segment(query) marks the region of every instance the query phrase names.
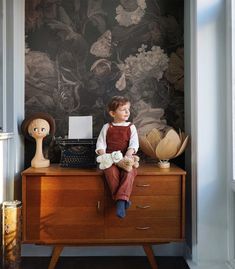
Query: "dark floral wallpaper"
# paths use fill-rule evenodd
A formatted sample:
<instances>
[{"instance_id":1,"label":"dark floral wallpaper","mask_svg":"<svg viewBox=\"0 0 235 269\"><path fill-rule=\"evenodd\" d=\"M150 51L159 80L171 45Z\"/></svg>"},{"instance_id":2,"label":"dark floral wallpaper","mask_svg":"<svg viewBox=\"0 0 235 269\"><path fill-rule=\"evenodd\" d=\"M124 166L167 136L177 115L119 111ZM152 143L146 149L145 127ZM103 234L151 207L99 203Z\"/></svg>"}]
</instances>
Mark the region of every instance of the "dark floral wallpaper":
<instances>
[{"instance_id":1,"label":"dark floral wallpaper","mask_svg":"<svg viewBox=\"0 0 235 269\"><path fill-rule=\"evenodd\" d=\"M103 124L109 120L108 116L105 111L106 104L113 95L124 95L130 98L132 105L132 120L138 129L139 133L145 133L154 127L163 129L168 125L178 129L184 130L184 53L183 30L183 0L26 0L26 42L25 83L25 117L35 112L44 111L52 115L56 122L56 136L65 136L68 132L68 117L74 115L93 115L93 121L94 137L97 136Z\"/></svg>"}]
</instances>

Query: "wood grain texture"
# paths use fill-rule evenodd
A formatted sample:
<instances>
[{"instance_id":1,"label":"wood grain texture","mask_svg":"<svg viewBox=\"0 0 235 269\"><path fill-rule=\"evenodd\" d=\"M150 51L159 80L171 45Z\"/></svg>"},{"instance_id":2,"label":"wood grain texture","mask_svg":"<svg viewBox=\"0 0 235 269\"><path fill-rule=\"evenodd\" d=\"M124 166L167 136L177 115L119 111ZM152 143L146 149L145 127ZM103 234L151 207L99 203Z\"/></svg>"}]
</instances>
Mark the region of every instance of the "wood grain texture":
<instances>
[{"instance_id":1,"label":"wood grain texture","mask_svg":"<svg viewBox=\"0 0 235 269\"><path fill-rule=\"evenodd\" d=\"M54 269L61 253L63 249L63 246L56 246L53 250L52 257L50 261L50 263L48 269Z\"/></svg>"},{"instance_id":2,"label":"wood grain texture","mask_svg":"<svg viewBox=\"0 0 235 269\"><path fill-rule=\"evenodd\" d=\"M167 239L172 238L172 240L177 238L180 239L181 237L181 223L179 218L151 218L153 217L147 218L143 218L142 219L140 215L138 219L131 219L127 217L123 220L121 219L114 222L116 223L108 222L110 223L106 226L105 233L105 237L110 239L133 238L137 238L144 239L151 238L156 240L157 243L158 238L165 238ZM108 225L111 223L113 225Z\"/></svg>"},{"instance_id":3,"label":"wood grain texture","mask_svg":"<svg viewBox=\"0 0 235 269\"><path fill-rule=\"evenodd\" d=\"M181 177L177 175L173 176L166 175L156 176L151 175L147 176L141 175L137 175L134 182L133 187L132 196L141 195L146 195L144 196L153 195L180 195L181 191Z\"/></svg>"},{"instance_id":4,"label":"wood grain texture","mask_svg":"<svg viewBox=\"0 0 235 269\"><path fill-rule=\"evenodd\" d=\"M55 239L66 238L69 240L75 238L104 238L104 188L103 179L98 176L82 176L78 179L71 176L34 176L29 176L26 181L26 187L27 191L26 198L29 202L26 211L27 218L26 222L27 232L27 238L38 240L49 241Z\"/></svg>"},{"instance_id":5,"label":"wood grain texture","mask_svg":"<svg viewBox=\"0 0 235 269\"><path fill-rule=\"evenodd\" d=\"M156 263L155 258L151 245L147 244L146 244L144 245L143 246L144 250L148 259L152 269L158 269L158 267Z\"/></svg>"},{"instance_id":6,"label":"wood grain texture","mask_svg":"<svg viewBox=\"0 0 235 269\"><path fill-rule=\"evenodd\" d=\"M31 175L35 176L40 175L38 176L49 175L64 175L68 176L73 175L80 175L78 176L85 175L101 175L103 174L102 170L101 170L97 168L63 168L61 167L57 164L51 164L51 166L50 167L42 168L36 168L30 167L22 172L22 175ZM138 175L184 175L187 173L182 169L173 164L171 164L171 167L167 169L162 169L157 166L157 164L140 163L140 167L138 169Z\"/></svg>"},{"instance_id":7,"label":"wood grain texture","mask_svg":"<svg viewBox=\"0 0 235 269\"><path fill-rule=\"evenodd\" d=\"M131 196L131 206L126 212L126 216L128 218L135 219L141 217L141 218L150 217L154 217L169 218L173 216L180 218L181 216L181 196L169 196ZM106 203L107 205L105 211L107 221L108 219L111 222L118 220L115 215L115 204L110 198Z\"/></svg>"},{"instance_id":8,"label":"wood grain texture","mask_svg":"<svg viewBox=\"0 0 235 269\"><path fill-rule=\"evenodd\" d=\"M119 219L115 213L115 203L112 199L102 172L98 169L84 169L62 168L57 165L53 165L47 168L29 168L22 172L23 214L23 243L52 244L56 245L50 267L54 268L62 250L61 245L127 245L132 244L143 245L152 268L158 268L151 252L151 244L180 241L184 240L185 204L185 171L173 165L168 169L161 169L152 164L142 164L138 170L138 174L134 182L131 199L132 203L131 207L126 211L127 215L124 219Z\"/></svg>"},{"instance_id":9,"label":"wood grain texture","mask_svg":"<svg viewBox=\"0 0 235 269\"><path fill-rule=\"evenodd\" d=\"M131 197L132 205L127 211L127 215L125 219L121 220L115 216L115 203L111 200L109 191L99 170L93 169L78 169L62 168L55 165L51 167L39 169L33 168L29 168L22 173L23 177L24 221L24 240L29 241L36 240L50 243L61 239L63 242L78 239L78 243L82 239L101 239L102 244L106 242L105 240L116 239L139 238L143 240L151 238L157 241L158 237L161 242L163 238L183 239L184 233L184 196L181 192L185 192L184 188L185 172L177 167L170 168L171 173L166 169L159 169L152 165L146 165L139 169L139 173L135 180ZM144 175L146 172L151 174Z\"/></svg>"}]
</instances>

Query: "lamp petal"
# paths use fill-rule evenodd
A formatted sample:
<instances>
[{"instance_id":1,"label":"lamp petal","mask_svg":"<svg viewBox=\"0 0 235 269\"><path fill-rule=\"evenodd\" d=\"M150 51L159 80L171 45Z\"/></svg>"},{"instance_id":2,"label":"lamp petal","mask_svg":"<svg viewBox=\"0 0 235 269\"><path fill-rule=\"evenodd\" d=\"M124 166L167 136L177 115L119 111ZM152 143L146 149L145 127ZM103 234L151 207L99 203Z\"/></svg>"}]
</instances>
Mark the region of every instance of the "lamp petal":
<instances>
[{"instance_id":1,"label":"lamp petal","mask_svg":"<svg viewBox=\"0 0 235 269\"><path fill-rule=\"evenodd\" d=\"M176 157L183 153L183 152L185 149L187 145L189 138L189 136L186 136L186 137L182 144L180 148L175 156Z\"/></svg>"},{"instance_id":2,"label":"lamp petal","mask_svg":"<svg viewBox=\"0 0 235 269\"><path fill-rule=\"evenodd\" d=\"M166 133L165 138L167 138L174 143L177 147L177 149L179 149L181 145L181 143L182 143L178 134L174 129L171 129Z\"/></svg>"},{"instance_id":3,"label":"lamp petal","mask_svg":"<svg viewBox=\"0 0 235 269\"><path fill-rule=\"evenodd\" d=\"M177 155L176 154L178 150L178 149L177 145L174 140L172 140L167 137L164 137L159 143L156 149L156 155L159 160L168 160L175 157L173 156Z\"/></svg>"},{"instance_id":4,"label":"lamp petal","mask_svg":"<svg viewBox=\"0 0 235 269\"><path fill-rule=\"evenodd\" d=\"M140 147L145 154L151 157L156 158L155 152L152 147L151 145L145 136L141 136L139 137Z\"/></svg>"},{"instance_id":5,"label":"lamp petal","mask_svg":"<svg viewBox=\"0 0 235 269\"><path fill-rule=\"evenodd\" d=\"M156 148L161 139L161 134L159 130L155 128L153 128L147 135L146 137L149 142L150 143L153 150L155 151Z\"/></svg>"},{"instance_id":6,"label":"lamp petal","mask_svg":"<svg viewBox=\"0 0 235 269\"><path fill-rule=\"evenodd\" d=\"M160 141L156 149L156 153L157 157L161 160L165 160L169 159L174 158L174 157L178 151L181 145L181 142L179 136L175 130L174 129L170 129L166 134L164 138Z\"/></svg>"}]
</instances>

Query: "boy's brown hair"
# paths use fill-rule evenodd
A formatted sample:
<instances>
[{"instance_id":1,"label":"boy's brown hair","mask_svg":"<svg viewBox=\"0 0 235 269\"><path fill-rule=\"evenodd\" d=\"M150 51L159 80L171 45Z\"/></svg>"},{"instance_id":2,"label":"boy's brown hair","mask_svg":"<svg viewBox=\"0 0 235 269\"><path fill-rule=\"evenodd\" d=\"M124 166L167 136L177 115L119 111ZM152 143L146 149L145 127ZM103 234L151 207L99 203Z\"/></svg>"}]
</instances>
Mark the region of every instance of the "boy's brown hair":
<instances>
[{"instance_id":1,"label":"boy's brown hair","mask_svg":"<svg viewBox=\"0 0 235 269\"><path fill-rule=\"evenodd\" d=\"M127 104L125 103L130 103L129 99L125 97L121 96L113 96L110 102L108 103L107 108L108 112L112 111L116 111L116 109L120 106Z\"/></svg>"}]
</instances>

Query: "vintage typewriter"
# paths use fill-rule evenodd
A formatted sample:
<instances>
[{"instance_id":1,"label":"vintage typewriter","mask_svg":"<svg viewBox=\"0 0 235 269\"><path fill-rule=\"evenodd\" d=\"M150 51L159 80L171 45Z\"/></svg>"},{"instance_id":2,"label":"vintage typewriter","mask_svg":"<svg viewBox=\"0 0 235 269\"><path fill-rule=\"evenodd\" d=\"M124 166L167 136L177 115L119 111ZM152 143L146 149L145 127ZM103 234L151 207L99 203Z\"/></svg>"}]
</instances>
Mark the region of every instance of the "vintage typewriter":
<instances>
[{"instance_id":1,"label":"vintage typewriter","mask_svg":"<svg viewBox=\"0 0 235 269\"><path fill-rule=\"evenodd\" d=\"M62 167L66 167L83 168L96 167L96 155L95 151L96 145L96 140L98 140L94 138L92 139L61 139L57 138L56 142L59 146L61 151L60 166Z\"/></svg>"}]
</instances>

